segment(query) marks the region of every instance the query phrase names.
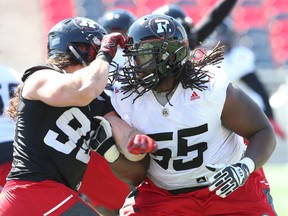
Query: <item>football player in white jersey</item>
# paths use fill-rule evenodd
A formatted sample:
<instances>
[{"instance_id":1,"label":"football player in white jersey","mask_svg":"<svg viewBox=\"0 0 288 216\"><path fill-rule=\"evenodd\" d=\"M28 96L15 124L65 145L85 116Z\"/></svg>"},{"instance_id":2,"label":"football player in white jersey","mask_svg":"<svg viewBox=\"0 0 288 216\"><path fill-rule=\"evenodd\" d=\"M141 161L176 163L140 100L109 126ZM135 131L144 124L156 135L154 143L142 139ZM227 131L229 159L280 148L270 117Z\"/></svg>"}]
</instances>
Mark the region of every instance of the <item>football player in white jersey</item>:
<instances>
[{"instance_id":1,"label":"football player in white jersey","mask_svg":"<svg viewBox=\"0 0 288 216\"><path fill-rule=\"evenodd\" d=\"M0 135L0 188L3 187L6 181L6 177L11 167L12 157L12 153L14 136L15 122L10 119L9 117L4 114L5 109L8 107L10 98L12 98L16 88L20 82L21 78L20 73L9 67L0 64Z\"/></svg>"},{"instance_id":2,"label":"football player in white jersey","mask_svg":"<svg viewBox=\"0 0 288 216\"><path fill-rule=\"evenodd\" d=\"M128 144L129 151L137 156L142 164L149 164L147 178L129 195L120 211L120 215L155 215L159 216L176 215L191 215L195 216L210 215L275 215L267 181L259 169L269 159L275 148L276 142L272 127L264 113L258 105L239 89L233 86L222 71L213 65L219 62L223 57L223 47L217 45L211 53L196 61L188 61L189 50L188 39L183 26L176 20L169 16L152 14L137 19L128 30L125 54L128 59L128 64L124 66L121 90L115 90L115 94L111 98L112 104L120 116L132 126L149 135L158 142L158 151L145 155L145 146ZM242 137L246 138L249 142L248 147L244 143Z\"/></svg>"}]
</instances>

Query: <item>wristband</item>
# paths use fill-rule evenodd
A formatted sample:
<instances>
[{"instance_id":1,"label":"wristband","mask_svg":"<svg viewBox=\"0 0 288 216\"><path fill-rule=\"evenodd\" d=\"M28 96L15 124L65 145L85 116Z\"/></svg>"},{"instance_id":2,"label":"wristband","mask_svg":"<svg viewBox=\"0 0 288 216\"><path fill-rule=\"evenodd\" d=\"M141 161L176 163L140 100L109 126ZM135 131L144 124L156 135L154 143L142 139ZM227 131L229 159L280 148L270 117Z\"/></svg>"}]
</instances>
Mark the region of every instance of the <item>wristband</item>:
<instances>
[{"instance_id":1,"label":"wristband","mask_svg":"<svg viewBox=\"0 0 288 216\"><path fill-rule=\"evenodd\" d=\"M115 146L117 145L113 145L113 147L112 145L108 151L104 153L104 157L109 163L113 163L120 157L120 153L117 147Z\"/></svg>"},{"instance_id":2,"label":"wristband","mask_svg":"<svg viewBox=\"0 0 288 216\"><path fill-rule=\"evenodd\" d=\"M113 137L111 137L104 141L104 143L97 148L96 151L106 159L109 163L113 163L114 162L120 157L120 153L116 145L115 146L115 141Z\"/></svg>"},{"instance_id":3,"label":"wristband","mask_svg":"<svg viewBox=\"0 0 288 216\"><path fill-rule=\"evenodd\" d=\"M112 62L112 58L107 52L103 51L99 51L96 57L97 58L107 62L110 64Z\"/></svg>"},{"instance_id":4,"label":"wristband","mask_svg":"<svg viewBox=\"0 0 288 216\"><path fill-rule=\"evenodd\" d=\"M251 174L255 169L255 164L253 160L248 157L246 157L242 158L239 162L240 163L242 163L246 165L247 166L250 173Z\"/></svg>"}]
</instances>

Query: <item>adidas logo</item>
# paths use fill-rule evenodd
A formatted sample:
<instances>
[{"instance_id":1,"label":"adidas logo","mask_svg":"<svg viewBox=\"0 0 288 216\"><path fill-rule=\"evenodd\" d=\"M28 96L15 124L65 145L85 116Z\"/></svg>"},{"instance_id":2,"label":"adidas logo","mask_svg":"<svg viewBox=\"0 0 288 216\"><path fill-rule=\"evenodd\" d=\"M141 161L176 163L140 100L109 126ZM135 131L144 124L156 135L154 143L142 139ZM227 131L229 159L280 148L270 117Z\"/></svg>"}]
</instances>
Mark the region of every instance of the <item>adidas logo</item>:
<instances>
[{"instance_id":1,"label":"adidas logo","mask_svg":"<svg viewBox=\"0 0 288 216\"><path fill-rule=\"evenodd\" d=\"M201 98L200 97L194 90L191 96L190 97L191 102L193 100Z\"/></svg>"},{"instance_id":2,"label":"adidas logo","mask_svg":"<svg viewBox=\"0 0 288 216\"><path fill-rule=\"evenodd\" d=\"M202 177L200 177L196 179L197 183L202 183L207 182L206 177L204 176Z\"/></svg>"}]
</instances>

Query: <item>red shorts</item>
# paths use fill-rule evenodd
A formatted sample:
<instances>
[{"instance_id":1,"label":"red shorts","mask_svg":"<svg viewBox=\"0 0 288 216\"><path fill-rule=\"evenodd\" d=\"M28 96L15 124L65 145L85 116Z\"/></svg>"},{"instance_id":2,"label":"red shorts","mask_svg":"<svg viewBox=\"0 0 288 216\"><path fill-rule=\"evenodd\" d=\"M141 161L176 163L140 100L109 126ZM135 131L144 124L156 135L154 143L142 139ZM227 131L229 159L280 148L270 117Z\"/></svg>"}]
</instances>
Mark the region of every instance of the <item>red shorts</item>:
<instances>
[{"instance_id":1,"label":"red shorts","mask_svg":"<svg viewBox=\"0 0 288 216\"><path fill-rule=\"evenodd\" d=\"M97 206L101 206L111 210L117 210L121 208L124 202L127 195L129 194L130 190L129 186L117 178L112 172L109 165L105 159L94 152L91 152L91 157L79 192L87 195L92 205ZM7 162L7 163L0 165L0 186L3 187L6 182L6 178L11 168L11 162Z\"/></svg>"},{"instance_id":2,"label":"red shorts","mask_svg":"<svg viewBox=\"0 0 288 216\"><path fill-rule=\"evenodd\" d=\"M246 183L224 199L216 195L215 192L210 192L208 188L200 189L191 192L174 195L168 191L158 187L148 178L129 195L125 202L123 207L120 211L121 216L134 215L165 216L169 215L186 216L190 215L197 216L209 215L212 216L235 215L244 216L277 216L273 208L272 199L269 193L269 186L264 176L262 175L264 171L260 170L252 173Z\"/></svg>"},{"instance_id":3,"label":"red shorts","mask_svg":"<svg viewBox=\"0 0 288 216\"><path fill-rule=\"evenodd\" d=\"M87 195L91 203L95 206L101 206L111 210L117 210L121 208L124 202L126 197L130 192L129 186L117 178L112 172L108 163L105 159L95 152L91 152L91 158L88 164L88 168L87 169L81 186L79 192Z\"/></svg>"},{"instance_id":4,"label":"red shorts","mask_svg":"<svg viewBox=\"0 0 288 216\"><path fill-rule=\"evenodd\" d=\"M0 165L0 187L3 187L6 182L6 178L11 168L12 162L13 161L11 161Z\"/></svg>"},{"instance_id":5,"label":"red shorts","mask_svg":"<svg viewBox=\"0 0 288 216\"><path fill-rule=\"evenodd\" d=\"M4 187L0 194L0 216L14 216L18 215L25 216L37 216L41 215L58 216L65 212L69 215L73 212L79 212L79 215L98 215L95 210L83 202L80 198L77 192L76 192L62 184L49 180L38 182L12 180L7 182Z\"/></svg>"}]
</instances>

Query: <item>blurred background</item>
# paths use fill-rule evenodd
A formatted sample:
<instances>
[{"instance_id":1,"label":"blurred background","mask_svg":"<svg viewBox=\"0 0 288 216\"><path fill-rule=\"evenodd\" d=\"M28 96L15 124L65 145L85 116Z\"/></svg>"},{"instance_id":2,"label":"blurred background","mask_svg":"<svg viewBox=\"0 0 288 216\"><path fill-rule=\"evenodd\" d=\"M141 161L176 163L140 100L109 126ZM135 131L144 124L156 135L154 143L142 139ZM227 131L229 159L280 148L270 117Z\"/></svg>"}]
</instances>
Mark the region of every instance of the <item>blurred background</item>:
<instances>
[{"instance_id":1,"label":"blurred background","mask_svg":"<svg viewBox=\"0 0 288 216\"><path fill-rule=\"evenodd\" d=\"M45 61L46 43L46 36L48 31L54 24L63 19L75 16L85 16L96 21L108 10L118 8L122 8L130 11L138 17L151 13L152 11L166 3L175 3L180 5L196 24L205 14L209 13L209 9L214 5L217 0L126 0L27 0L23 1L17 0L0 0L0 65L4 65L12 68L21 73L27 68L34 65ZM288 4L287 0L239 0L231 14L233 27L237 33L237 39L238 43L249 48L254 52L257 69L257 75L263 82L268 92L275 117L276 120L288 135L288 21ZM267 176L272 185L272 195L274 196L275 206L281 212L280 216L288 215L288 184L288 141L277 136L277 147L266 167Z\"/></svg>"}]
</instances>

